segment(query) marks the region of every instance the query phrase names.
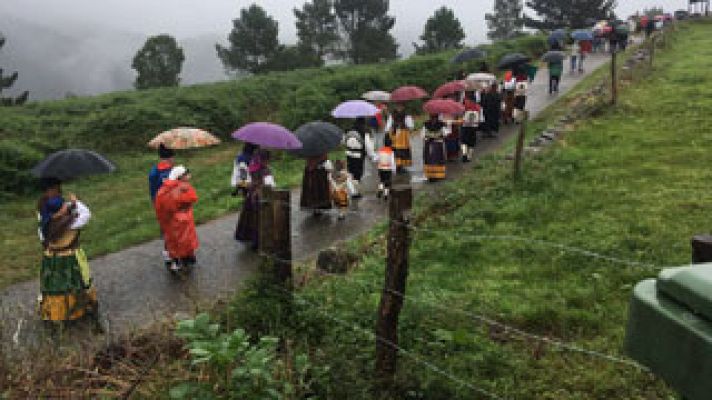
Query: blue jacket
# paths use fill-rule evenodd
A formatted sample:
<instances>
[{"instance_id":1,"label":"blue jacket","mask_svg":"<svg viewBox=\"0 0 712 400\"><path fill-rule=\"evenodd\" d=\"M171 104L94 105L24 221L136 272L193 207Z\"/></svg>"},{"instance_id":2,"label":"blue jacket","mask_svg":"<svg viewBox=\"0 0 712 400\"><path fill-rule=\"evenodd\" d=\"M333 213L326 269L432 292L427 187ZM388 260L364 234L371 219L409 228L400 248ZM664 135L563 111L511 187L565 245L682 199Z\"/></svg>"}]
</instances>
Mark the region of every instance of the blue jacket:
<instances>
[{"instance_id":1,"label":"blue jacket","mask_svg":"<svg viewBox=\"0 0 712 400\"><path fill-rule=\"evenodd\" d=\"M168 162L162 161L151 169L148 176L149 190L151 201L155 201L157 193L163 184L163 181L169 177L172 167Z\"/></svg>"}]
</instances>

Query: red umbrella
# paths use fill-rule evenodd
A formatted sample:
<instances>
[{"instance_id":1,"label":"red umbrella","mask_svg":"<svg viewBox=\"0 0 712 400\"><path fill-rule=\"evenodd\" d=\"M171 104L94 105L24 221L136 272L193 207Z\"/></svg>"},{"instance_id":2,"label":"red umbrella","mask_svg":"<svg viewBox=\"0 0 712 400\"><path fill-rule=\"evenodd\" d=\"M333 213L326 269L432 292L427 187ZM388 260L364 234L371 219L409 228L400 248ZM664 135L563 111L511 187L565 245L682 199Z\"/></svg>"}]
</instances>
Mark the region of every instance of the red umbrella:
<instances>
[{"instance_id":1,"label":"red umbrella","mask_svg":"<svg viewBox=\"0 0 712 400\"><path fill-rule=\"evenodd\" d=\"M463 114L466 110L463 104L451 100L439 99L434 99L436 100L431 100L424 104L423 108L425 112L431 115L436 114L445 114L454 115Z\"/></svg>"},{"instance_id":2,"label":"red umbrella","mask_svg":"<svg viewBox=\"0 0 712 400\"><path fill-rule=\"evenodd\" d=\"M421 99L428 96L428 93L423 89L416 86L406 86L398 88L391 93L391 101L396 102L403 102L413 100Z\"/></svg>"},{"instance_id":3,"label":"red umbrella","mask_svg":"<svg viewBox=\"0 0 712 400\"><path fill-rule=\"evenodd\" d=\"M454 81L445 84L439 87L434 93L433 98L443 98L454 94L460 92L467 90L467 84L463 81Z\"/></svg>"}]
</instances>

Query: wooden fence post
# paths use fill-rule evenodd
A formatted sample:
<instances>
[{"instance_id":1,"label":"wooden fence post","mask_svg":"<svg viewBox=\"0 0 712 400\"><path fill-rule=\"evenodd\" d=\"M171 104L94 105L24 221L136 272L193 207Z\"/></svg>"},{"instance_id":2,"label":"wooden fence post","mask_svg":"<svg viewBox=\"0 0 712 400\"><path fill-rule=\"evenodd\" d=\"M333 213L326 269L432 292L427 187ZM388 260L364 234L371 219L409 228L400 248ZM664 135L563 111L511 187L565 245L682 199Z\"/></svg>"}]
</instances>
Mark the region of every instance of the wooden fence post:
<instances>
[{"instance_id":1,"label":"wooden fence post","mask_svg":"<svg viewBox=\"0 0 712 400\"><path fill-rule=\"evenodd\" d=\"M389 208L389 218L390 222L388 232L387 257L385 277L385 283L379 307L376 331L376 361L375 368L376 378L383 386L389 386L393 383L396 371L398 336L398 319L404 300L409 262L409 253L410 237L408 224L409 220L408 214L412 206L412 188L408 186L401 186L391 189Z\"/></svg>"},{"instance_id":2,"label":"wooden fence post","mask_svg":"<svg viewBox=\"0 0 712 400\"><path fill-rule=\"evenodd\" d=\"M274 224L273 251L275 258L273 265L276 283L290 290L292 286L292 260L291 237L291 190L277 190L273 192L274 210L273 220Z\"/></svg>"},{"instance_id":3,"label":"wooden fence post","mask_svg":"<svg viewBox=\"0 0 712 400\"><path fill-rule=\"evenodd\" d=\"M289 190L276 190L269 187L263 187L259 211L259 249L264 261L263 265L268 266L269 270L265 271L276 284L291 288L292 268L291 233L291 194Z\"/></svg>"},{"instance_id":4,"label":"wooden fence post","mask_svg":"<svg viewBox=\"0 0 712 400\"><path fill-rule=\"evenodd\" d=\"M520 123L519 135L518 136L515 153L514 168L514 172L513 176L515 180L521 178L522 170L522 166L524 145L526 134L526 129L528 117L528 111L524 110L523 112L523 117Z\"/></svg>"},{"instance_id":5,"label":"wooden fence post","mask_svg":"<svg viewBox=\"0 0 712 400\"><path fill-rule=\"evenodd\" d=\"M616 64L617 56L617 49L614 45L611 50L612 54L611 63L611 105L617 105L618 91L617 62Z\"/></svg>"},{"instance_id":6,"label":"wooden fence post","mask_svg":"<svg viewBox=\"0 0 712 400\"><path fill-rule=\"evenodd\" d=\"M273 221L274 214L273 209L273 195L274 191L271 187L265 186L261 190L258 219L258 231L259 235L258 239L259 253L266 261L271 261L274 252L273 233L274 222Z\"/></svg>"}]
</instances>

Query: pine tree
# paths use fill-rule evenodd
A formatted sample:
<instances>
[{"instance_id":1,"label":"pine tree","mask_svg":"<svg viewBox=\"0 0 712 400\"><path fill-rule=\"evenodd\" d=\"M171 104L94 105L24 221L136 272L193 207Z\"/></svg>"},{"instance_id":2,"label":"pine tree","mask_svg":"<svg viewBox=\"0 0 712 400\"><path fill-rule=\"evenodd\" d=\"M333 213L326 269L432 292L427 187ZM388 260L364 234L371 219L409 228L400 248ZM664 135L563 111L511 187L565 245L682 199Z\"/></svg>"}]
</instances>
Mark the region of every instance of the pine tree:
<instances>
[{"instance_id":1,"label":"pine tree","mask_svg":"<svg viewBox=\"0 0 712 400\"><path fill-rule=\"evenodd\" d=\"M488 37L492 40L502 40L514 38L523 34L524 22L522 11L523 7L522 0L495 0L493 13L484 15L488 26Z\"/></svg>"},{"instance_id":2,"label":"pine tree","mask_svg":"<svg viewBox=\"0 0 712 400\"><path fill-rule=\"evenodd\" d=\"M226 48L217 43L216 48L219 57L228 71L246 71L252 73L265 72L264 66L270 62L280 49L278 39L278 23L266 13L265 9L253 3L249 8L241 10L240 17L232 22L234 26L228 38L230 46Z\"/></svg>"},{"instance_id":3,"label":"pine tree","mask_svg":"<svg viewBox=\"0 0 712 400\"><path fill-rule=\"evenodd\" d=\"M525 15L525 26L536 29L549 30L560 28L571 28L573 29L587 27L592 20L599 20L608 19L614 17L613 13L616 6L616 0L527 0L525 5L537 14L538 18L534 19Z\"/></svg>"},{"instance_id":4,"label":"pine tree","mask_svg":"<svg viewBox=\"0 0 712 400\"><path fill-rule=\"evenodd\" d=\"M180 81L179 77L185 57L183 51L178 45L176 41L173 37L164 34L149 38L133 59L132 68L136 70L138 74L134 86L138 89L145 89L163 87L178 86Z\"/></svg>"},{"instance_id":5,"label":"pine tree","mask_svg":"<svg viewBox=\"0 0 712 400\"><path fill-rule=\"evenodd\" d=\"M371 63L397 58L397 42L390 32L395 24L395 18L388 15L389 7L389 0L335 0L334 7L342 29L345 34L346 56L355 64Z\"/></svg>"},{"instance_id":6,"label":"pine tree","mask_svg":"<svg viewBox=\"0 0 712 400\"><path fill-rule=\"evenodd\" d=\"M414 43L414 46L418 54L430 53L462 47L462 40L466 37L460 21L455 16L454 11L444 6L435 12L433 16L429 18L425 25L423 34L419 38L424 42L422 46Z\"/></svg>"},{"instance_id":7,"label":"pine tree","mask_svg":"<svg viewBox=\"0 0 712 400\"><path fill-rule=\"evenodd\" d=\"M16 81L18 77L18 72L14 72L6 77L4 74L4 70L0 67L0 95L3 90L12 87ZM25 91L19 96L14 98L10 98L0 97L0 106L11 106L24 104L27 100L29 96L29 92ZM0 50L4 45L7 38L0 36Z\"/></svg>"},{"instance_id":8,"label":"pine tree","mask_svg":"<svg viewBox=\"0 0 712 400\"><path fill-rule=\"evenodd\" d=\"M333 0L312 0L312 3L305 3L301 10L294 8L294 14L296 18L297 35L299 39L298 46L302 52L307 51L312 53L318 60L323 60L326 55L334 51L340 39L338 28L338 21L334 11ZM323 61L318 63L323 65Z\"/></svg>"}]
</instances>

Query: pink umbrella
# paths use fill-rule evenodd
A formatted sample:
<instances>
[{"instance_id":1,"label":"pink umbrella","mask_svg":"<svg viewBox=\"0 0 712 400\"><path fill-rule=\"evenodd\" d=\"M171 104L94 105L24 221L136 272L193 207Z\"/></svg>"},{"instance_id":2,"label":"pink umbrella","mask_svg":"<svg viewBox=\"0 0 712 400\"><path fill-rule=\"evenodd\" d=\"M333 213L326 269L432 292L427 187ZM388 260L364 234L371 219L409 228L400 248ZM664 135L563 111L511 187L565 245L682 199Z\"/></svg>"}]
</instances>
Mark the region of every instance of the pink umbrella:
<instances>
[{"instance_id":1,"label":"pink umbrella","mask_svg":"<svg viewBox=\"0 0 712 400\"><path fill-rule=\"evenodd\" d=\"M239 140L257 145L263 148L279 150L294 150L302 148L302 144L291 131L279 125L263 122L258 122L249 124L234 132L231 137Z\"/></svg>"},{"instance_id":2,"label":"pink umbrella","mask_svg":"<svg viewBox=\"0 0 712 400\"><path fill-rule=\"evenodd\" d=\"M443 98L466 90L468 86L464 81L454 81L445 84L441 86L434 92L433 97L436 98Z\"/></svg>"},{"instance_id":3,"label":"pink umbrella","mask_svg":"<svg viewBox=\"0 0 712 400\"><path fill-rule=\"evenodd\" d=\"M427 92L421 88L416 86L406 86L398 88L391 93L391 101L396 102L402 102L420 99L424 98L428 96Z\"/></svg>"},{"instance_id":4,"label":"pink umbrella","mask_svg":"<svg viewBox=\"0 0 712 400\"><path fill-rule=\"evenodd\" d=\"M456 102L452 100L442 99L435 99L431 100L424 104L423 108L425 112L431 115L436 114L442 114L457 115L465 113L465 107L460 103Z\"/></svg>"}]
</instances>

